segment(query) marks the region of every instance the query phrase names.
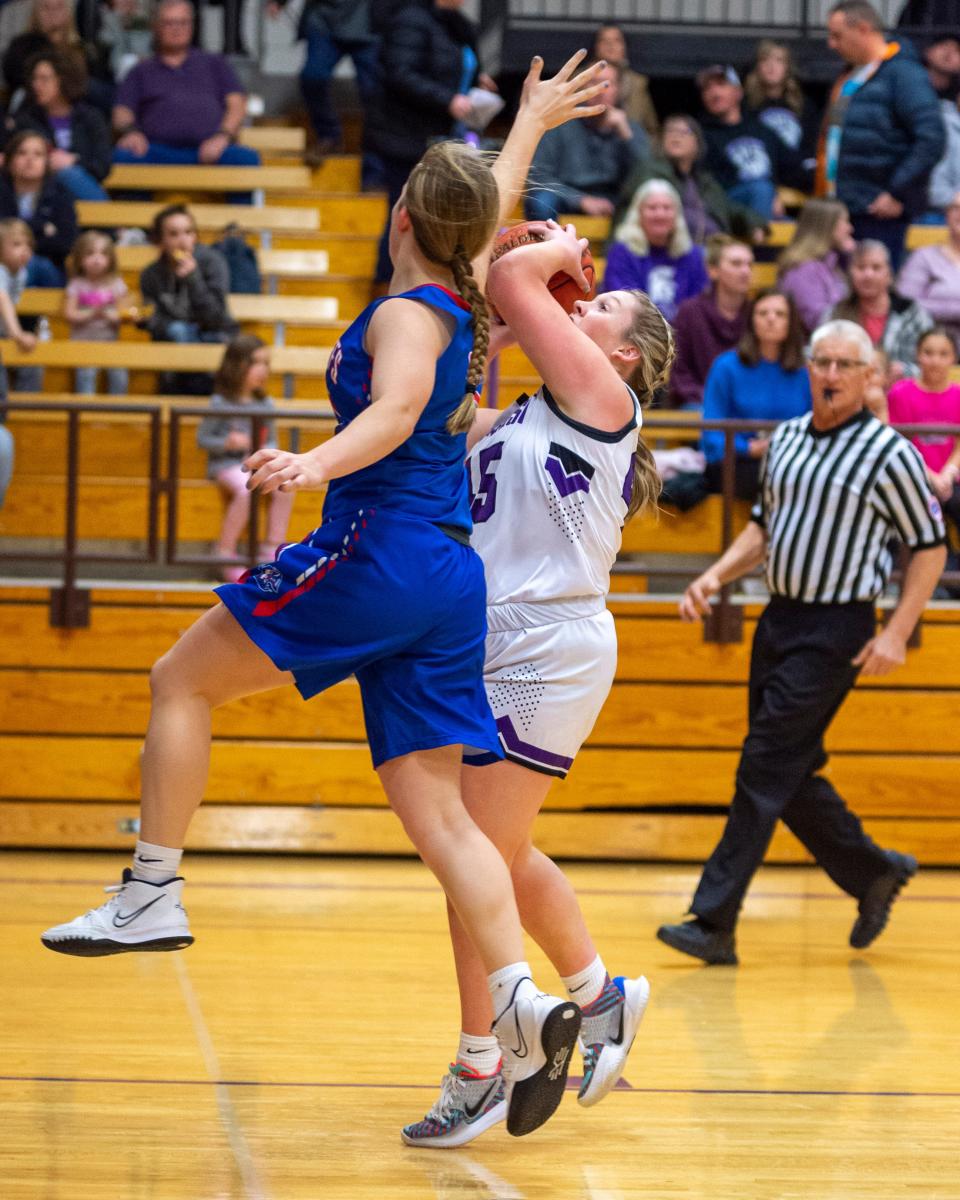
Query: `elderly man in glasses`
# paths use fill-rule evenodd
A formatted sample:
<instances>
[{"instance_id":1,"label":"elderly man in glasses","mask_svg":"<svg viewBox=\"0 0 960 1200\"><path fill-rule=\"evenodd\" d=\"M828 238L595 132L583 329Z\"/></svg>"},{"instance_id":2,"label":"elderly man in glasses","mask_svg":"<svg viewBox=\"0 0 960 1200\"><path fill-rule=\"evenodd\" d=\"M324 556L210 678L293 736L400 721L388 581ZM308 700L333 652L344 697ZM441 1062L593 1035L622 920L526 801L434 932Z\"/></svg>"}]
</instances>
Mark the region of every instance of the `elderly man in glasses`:
<instances>
[{"instance_id":1,"label":"elderly man in glasses","mask_svg":"<svg viewBox=\"0 0 960 1200\"><path fill-rule=\"evenodd\" d=\"M749 722L726 828L706 865L691 906L692 920L659 928L658 937L671 947L711 964L736 964L735 925L752 876L761 863L778 819L782 819L836 884L859 902L849 942L857 950L868 947L884 928L897 893L918 868L912 856L876 846L822 771L826 762L824 733L860 673L882 676L904 662L907 641L937 583L945 562L945 532L939 504L929 488L920 454L907 440L872 416L864 405L873 354L868 333L853 322L836 320L814 331L809 352L813 413L783 422L772 436L751 521L721 558L690 585L680 604L681 617L692 621L708 612L711 597L723 586L763 563L771 599L757 625L752 652L749 686ZM875 633L875 604L891 576L893 538L912 550L897 607L881 633Z\"/></svg>"}]
</instances>

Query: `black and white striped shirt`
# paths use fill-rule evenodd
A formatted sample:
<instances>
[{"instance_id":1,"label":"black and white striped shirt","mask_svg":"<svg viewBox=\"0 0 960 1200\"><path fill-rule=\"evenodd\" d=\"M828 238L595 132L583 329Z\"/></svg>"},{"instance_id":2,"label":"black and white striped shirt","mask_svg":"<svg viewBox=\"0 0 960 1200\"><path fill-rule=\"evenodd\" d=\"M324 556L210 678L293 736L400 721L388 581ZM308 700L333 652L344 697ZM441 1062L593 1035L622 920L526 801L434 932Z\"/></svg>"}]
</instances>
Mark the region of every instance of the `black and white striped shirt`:
<instances>
[{"instance_id":1,"label":"black and white striped shirt","mask_svg":"<svg viewBox=\"0 0 960 1200\"><path fill-rule=\"evenodd\" d=\"M939 503L929 488L921 455L906 439L864 410L840 426L824 432L814 429L810 414L781 423L772 436L762 474L760 494L750 516L765 529L768 539L766 578L771 594L811 603L841 603L876 600L888 582L893 564L889 542L896 537L915 550L944 543L945 529Z\"/></svg>"}]
</instances>

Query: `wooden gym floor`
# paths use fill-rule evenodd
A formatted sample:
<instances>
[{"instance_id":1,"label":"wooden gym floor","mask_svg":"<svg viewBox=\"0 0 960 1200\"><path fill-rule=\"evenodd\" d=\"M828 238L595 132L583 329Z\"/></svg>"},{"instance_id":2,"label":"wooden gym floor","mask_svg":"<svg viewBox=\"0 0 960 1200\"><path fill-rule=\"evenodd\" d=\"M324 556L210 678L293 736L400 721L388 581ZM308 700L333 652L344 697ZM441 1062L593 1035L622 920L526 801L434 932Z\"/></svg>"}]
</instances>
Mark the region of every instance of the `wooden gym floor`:
<instances>
[{"instance_id":1,"label":"wooden gym floor","mask_svg":"<svg viewBox=\"0 0 960 1200\"><path fill-rule=\"evenodd\" d=\"M569 1093L556 1117L537 1134L515 1141L500 1126L462 1151L432 1152L402 1147L398 1128L426 1111L453 1047L457 1024L440 893L423 867L412 861L190 856L185 897L197 943L187 952L85 960L51 954L37 940L40 930L101 902L100 886L117 879L125 855L0 853L2 1056L0 1063L0 1196L5 1200L283 1200L519 1198L569 1200L765 1200L954 1199L960 1195L960 1006L957 989L960 936L960 871L922 871L898 902L889 928L871 951L856 955L845 946L855 906L814 869L766 868L756 879L740 929L741 968L702 968L657 943L657 923L680 918L697 876L693 868L575 865L569 869L604 954L615 970L647 973L654 993L622 1086L595 1110L580 1110ZM553 984L549 969L534 955L537 978Z\"/></svg>"}]
</instances>

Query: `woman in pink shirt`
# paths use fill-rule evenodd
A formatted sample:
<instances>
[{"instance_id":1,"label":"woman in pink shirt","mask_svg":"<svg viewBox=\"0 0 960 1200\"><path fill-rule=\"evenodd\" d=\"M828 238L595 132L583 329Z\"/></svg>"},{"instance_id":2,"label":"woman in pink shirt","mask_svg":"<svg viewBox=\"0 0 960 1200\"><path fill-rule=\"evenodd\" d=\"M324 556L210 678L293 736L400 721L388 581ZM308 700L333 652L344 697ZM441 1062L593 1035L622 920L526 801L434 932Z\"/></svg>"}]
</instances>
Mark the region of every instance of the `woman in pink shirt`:
<instances>
[{"instance_id":1,"label":"woman in pink shirt","mask_svg":"<svg viewBox=\"0 0 960 1200\"><path fill-rule=\"evenodd\" d=\"M917 344L917 361L920 373L919 379L905 378L894 384L888 395L889 420L892 425L918 423L946 423L960 425L960 385L950 382L950 371L957 361L956 347L950 333L940 325L921 334ZM923 458L931 486L956 526L960 527L960 489L956 486L960 471L960 441L952 434L908 434Z\"/></svg>"}]
</instances>

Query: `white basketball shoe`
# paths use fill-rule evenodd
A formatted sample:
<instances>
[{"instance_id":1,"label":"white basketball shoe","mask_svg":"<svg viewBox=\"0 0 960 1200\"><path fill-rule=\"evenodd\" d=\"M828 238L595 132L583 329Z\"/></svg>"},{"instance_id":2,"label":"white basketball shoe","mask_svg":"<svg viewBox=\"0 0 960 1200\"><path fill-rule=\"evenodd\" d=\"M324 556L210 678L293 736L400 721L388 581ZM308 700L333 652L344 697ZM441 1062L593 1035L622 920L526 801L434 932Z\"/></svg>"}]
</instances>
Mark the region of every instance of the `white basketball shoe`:
<instances>
[{"instance_id":1,"label":"white basketball shoe","mask_svg":"<svg viewBox=\"0 0 960 1200\"><path fill-rule=\"evenodd\" d=\"M514 1136L522 1136L531 1132L548 1120L560 1103L565 1086L572 1051L576 1043L581 1023L580 1009L575 1003L539 992L531 979L526 976L515 985L509 1004L493 1022L492 1031L499 1041L502 1057L502 1074L507 1087L507 1131Z\"/></svg>"},{"instance_id":2,"label":"white basketball shoe","mask_svg":"<svg viewBox=\"0 0 960 1200\"><path fill-rule=\"evenodd\" d=\"M578 1098L579 1104L588 1108L602 1100L619 1080L649 1000L650 985L644 976L634 979L619 977L608 981L600 995L589 1005L584 1007L579 1040L583 1055L584 1075Z\"/></svg>"},{"instance_id":3,"label":"white basketball shoe","mask_svg":"<svg viewBox=\"0 0 960 1200\"><path fill-rule=\"evenodd\" d=\"M51 928L41 935L42 943L51 950L76 956L101 956L134 951L170 951L185 948L193 943L186 912L180 901L184 880L179 876L159 885L134 879L130 868L125 868L120 885L105 888L106 892L114 894L104 904L69 922Z\"/></svg>"}]
</instances>

